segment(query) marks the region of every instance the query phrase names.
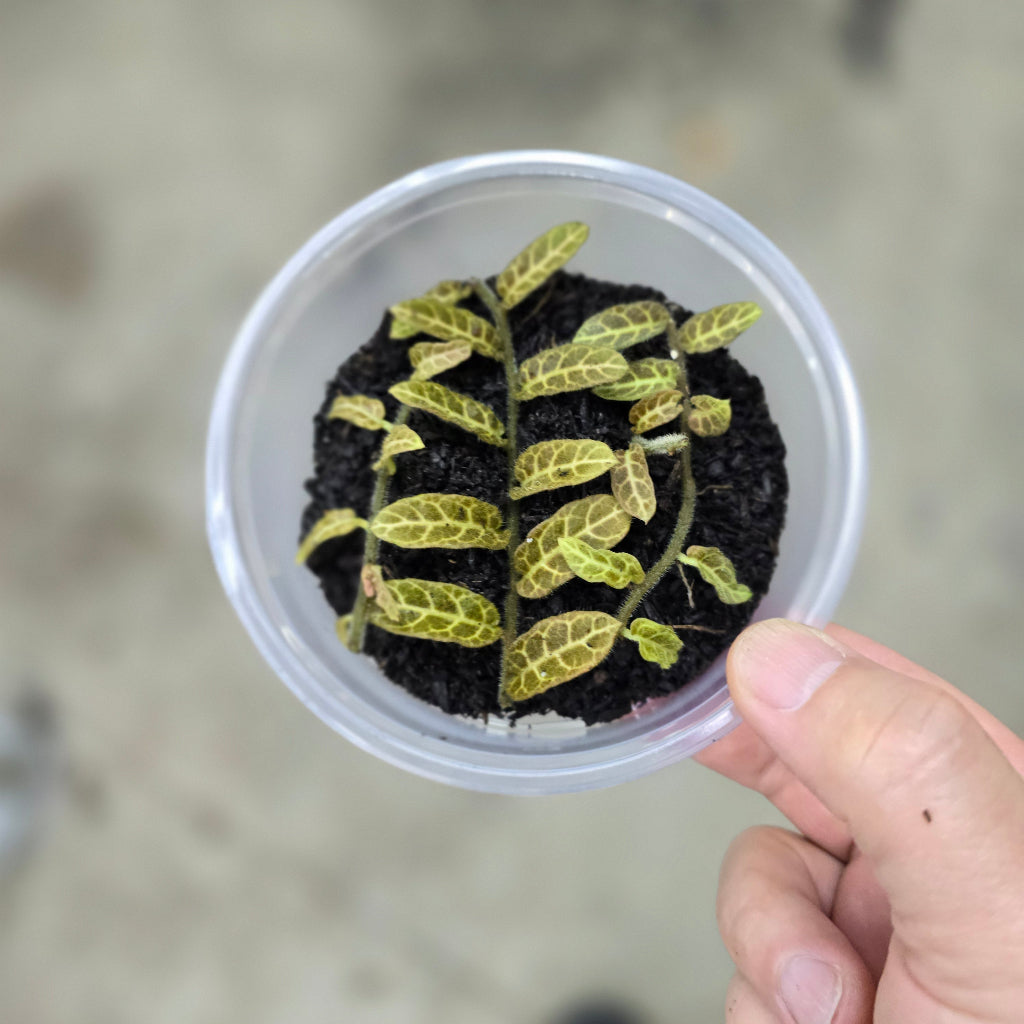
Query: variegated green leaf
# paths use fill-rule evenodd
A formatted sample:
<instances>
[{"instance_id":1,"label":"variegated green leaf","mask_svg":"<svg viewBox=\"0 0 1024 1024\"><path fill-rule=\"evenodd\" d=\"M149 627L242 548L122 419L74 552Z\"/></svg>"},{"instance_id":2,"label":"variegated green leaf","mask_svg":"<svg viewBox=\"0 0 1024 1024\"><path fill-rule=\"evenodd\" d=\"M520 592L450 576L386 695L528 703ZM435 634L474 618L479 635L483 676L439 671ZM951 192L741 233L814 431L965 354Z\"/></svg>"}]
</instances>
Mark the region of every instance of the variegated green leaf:
<instances>
[{"instance_id":1,"label":"variegated green leaf","mask_svg":"<svg viewBox=\"0 0 1024 1024\"><path fill-rule=\"evenodd\" d=\"M575 575L586 582L606 584L616 589L623 589L631 583L641 583L646 575L640 562L632 555L626 552L609 551L594 547L577 537L563 537L558 542L560 552Z\"/></svg>"},{"instance_id":2,"label":"variegated green leaf","mask_svg":"<svg viewBox=\"0 0 1024 1024\"><path fill-rule=\"evenodd\" d=\"M383 467L389 475L393 475L396 470L393 456L406 452L424 449L425 445L419 435L405 424L398 424L385 436L381 448L379 457L372 465L373 471L380 471Z\"/></svg>"},{"instance_id":3,"label":"variegated green leaf","mask_svg":"<svg viewBox=\"0 0 1024 1024\"><path fill-rule=\"evenodd\" d=\"M628 415L634 434L641 434L670 422L682 414L682 392L676 389L667 389L656 393L640 400L631 407Z\"/></svg>"},{"instance_id":4,"label":"variegated green leaf","mask_svg":"<svg viewBox=\"0 0 1024 1024\"><path fill-rule=\"evenodd\" d=\"M671 627L646 618L639 617L631 621L623 636L637 643L641 656L644 660L658 664L665 671L677 662L679 653L683 646L683 641L679 638Z\"/></svg>"},{"instance_id":5,"label":"variegated green leaf","mask_svg":"<svg viewBox=\"0 0 1024 1024\"><path fill-rule=\"evenodd\" d=\"M581 390L616 380L627 372L628 365L624 357L613 349L587 345L568 344L553 347L524 361L519 368L520 384L518 397L523 401L542 396Z\"/></svg>"},{"instance_id":6,"label":"variegated green leaf","mask_svg":"<svg viewBox=\"0 0 1024 1024\"><path fill-rule=\"evenodd\" d=\"M428 379L469 359L473 349L467 341L452 341L450 342L423 342L415 344L409 348L410 360L414 369L411 379L418 380Z\"/></svg>"},{"instance_id":7,"label":"variegated green leaf","mask_svg":"<svg viewBox=\"0 0 1024 1024\"><path fill-rule=\"evenodd\" d=\"M641 301L614 306L599 313L585 321L571 341L575 343L611 347L620 351L642 342L650 340L662 333L671 321L671 315L662 304L650 301Z\"/></svg>"},{"instance_id":8,"label":"variegated green leaf","mask_svg":"<svg viewBox=\"0 0 1024 1024\"><path fill-rule=\"evenodd\" d=\"M490 322L464 309L452 306L433 298L420 298L400 303L390 308L393 316L416 327L421 331L444 341L465 341L479 354L501 361L503 355L500 340L496 329Z\"/></svg>"},{"instance_id":9,"label":"variegated green leaf","mask_svg":"<svg viewBox=\"0 0 1024 1024\"><path fill-rule=\"evenodd\" d=\"M390 426L385 419L386 410L383 401L363 395L340 395L334 399L328 413L328 419L341 419L352 423L359 427L371 430L380 430Z\"/></svg>"},{"instance_id":10,"label":"variegated green leaf","mask_svg":"<svg viewBox=\"0 0 1024 1024\"><path fill-rule=\"evenodd\" d=\"M449 389L433 381L403 381L391 387L389 393L405 405L428 412L473 434L486 443L501 447L505 446L504 426L495 414L489 407L467 396Z\"/></svg>"},{"instance_id":11,"label":"variegated green leaf","mask_svg":"<svg viewBox=\"0 0 1024 1024\"><path fill-rule=\"evenodd\" d=\"M318 546L329 540L345 536L360 528L366 528L367 524L366 520L358 517L353 509L349 508L329 510L313 525L303 539L295 558L296 564L303 564Z\"/></svg>"},{"instance_id":12,"label":"variegated green leaf","mask_svg":"<svg viewBox=\"0 0 1024 1024\"><path fill-rule=\"evenodd\" d=\"M678 556L680 562L696 568L704 580L715 588L719 600L726 604L740 604L752 599L752 591L746 585L738 583L734 566L731 561L719 548L691 545L685 553Z\"/></svg>"},{"instance_id":13,"label":"variegated green leaf","mask_svg":"<svg viewBox=\"0 0 1024 1024\"><path fill-rule=\"evenodd\" d=\"M360 578L362 587L365 594L369 599L376 601L384 615L391 620L397 621L400 617L398 605L388 589L385 582L381 566L372 564L366 564L361 569Z\"/></svg>"},{"instance_id":14,"label":"variegated green leaf","mask_svg":"<svg viewBox=\"0 0 1024 1024\"><path fill-rule=\"evenodd\" d=\"M395 603L398 619L389 619L381 607L371 607L369 617L372 624L392 634L443 642L452 642L464 647L476 648L487 646L499 640L502 634L498 609L486 598L464 587L444 582L407 578L385 582Z\"/></svg>"},{"instance_id":15,"label":"variegated green leaf","mask_svg":"<svg viewBox=\"0 0 1024 1024\"><path fill-rule=\"evenodd\" d=\"M691 354L702 354L727 345L759 319L762 314L761 308L753 301L724 304L694 315L683 324L678 333L679 342L684 352Z\"/></svg>"},{"instance_id":16,"label":"variegated green leaf","mask_svg":"<svg viewBox=\"0 0 1024 1024\"><path fill-rule=\"evenodd\" d=\"M633 402L664 390L675 388L679 377L679 367L672 359L646 358L630 363L626 374L614 382L593 388L594 394L604 399Z\"/></svg>"},{"instance_id":17,"label":"variegated green leaf","mask_svg":"<svg viewBox=\"0 0 1024 1024\"><path fill-rule=\"evenodd\" d=\"M356 651L355 639L351 634L351 629L353 618L353 614L349 613L337 619L336 624L336 634L343 645L350 650Z\"/></svg>"},{"instance_id":18,"label":"variegated green leaf","mask_svg":"<svg viewBox=\"0 0 1024 1024\"><path fill-rule=\"evenodd\" d=\"M584 224L577 222L569 222L554 227L536 239L513 259L497 278L496 288L505 308L510 309L516 306L569 260L588 238L589 228Z\"/></svg>"},{"instance_id":19,"label":"variegated green leaf","mask_svg":"<svg viewBox=\"0 0 1024 1024\"><path fill-rule=\"evenodd\" d=\"M512 500L518 500L524 496L564 486L581 484L593 479L608 471L616 462L615 455L606 443L589 439L558 439L536 443L526 448L515 461L514 473L521 486L510 489Z\"/></svg>"},{"instance_id":20,"label":"variegated green leaf","mask_svg":"<svg viewBox=\"0 0 1024 1024\"><path fill-rule=\"evenodd\" d=\"M699 436L708 437L721 435L728 429L731 422L731 400L721 399L708 395L695 395L690 398L691 411L688 417L688 427Z\"/></svg>"},{"instance_id":21,"label":"variegated green leaf","mask_svg":"<svg viewBox=\"0 0 1024 1024\"><path fill-rule=\"evenodd\" d=\"M472 286L466 282L451 280L441 282L433 288L424 293L420 298L435 299L447 305L454 305L472 293ZM406 339L420 332L420 328L408 322L393 317L390 333L391 339Z\"/></svg>"},{"instance_id":22,"label":"variegated green leaf","mask_svg":"<svg viewBox=\"0 0 1024 1024\"><path fill-rule=\"evenodd\" d=\"M630 515L648 523L656 511L656 495L654 485L650 475L643 449L634 442L624 451L615 452L617 464L612 468L610 476L612 492L620 506Z\"/></svg>"},{"instance_id":23,"label":"variegated green leaf","mask_svg":"<svg viewBox=\"0 0 1024 1024\"><path fill-rule=\"evenodd\" d=\"M671 433L652 438L637 436L634 443L639 445L647 454L665 454L669 455L678 453L690 445L690 439L688 435L681 433Z\"/></svg>"},{"instance_id":24,"label":"variegated green leaf","mask_svg":"<svg viewBox=\"0 0 1024 1024\"><path fill-rule=\"evenodd\" d=\"M571 535L595 547L607 549L620 542L627 535L631 522L630 517L610 494L600 494L567 503L550 517L534 527L513 554L513 565L520 578L517 583L517 591L521 597L535 599L546 596L574 576L559 548L558 540Z\"/></svg>"},{"instance_id":25,"label":"variegated green leaf","mask_svg":"<svg viewBox=\"0 0 1024 1024\"><path fill-rule=\"evenodd\" d=\"M583 674L601 663L610 651L622 627L617 619L607 613L596 611L572 611L541 620L514 642L509 651L508 665L509 673L503 695L514 701L524 700Z\"/></svg>"},{"instance_id":26,"label":"variegated green leaf","mask_svg":"<svg viewBox=\"0 0 1024 1024\"><path fill-rule=\"evenodd\" d=\"M384 507L373 520L370 529L381 540L403 548L442 548L451 549L482 548L504 551L509 539L508 531L503 529L501 513L497 507L485 501L461 494L423 493L400 499Z\"/></svg>"}]
</instances>

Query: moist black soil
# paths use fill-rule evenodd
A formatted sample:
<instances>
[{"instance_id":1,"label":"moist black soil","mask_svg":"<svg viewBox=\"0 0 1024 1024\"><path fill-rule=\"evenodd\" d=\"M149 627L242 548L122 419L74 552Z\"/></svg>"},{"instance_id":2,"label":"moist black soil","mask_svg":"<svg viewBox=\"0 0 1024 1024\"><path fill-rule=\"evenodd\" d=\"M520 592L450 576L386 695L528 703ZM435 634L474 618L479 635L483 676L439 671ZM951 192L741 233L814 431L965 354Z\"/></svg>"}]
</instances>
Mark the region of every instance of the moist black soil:
<instances>
[{"instance_id":1,"label":"moist black soil","mask_svg":"<svg viewBox=\"0 0 1024 1024\"><path fill-rule=\"evenodd\" d=\"M686 543L720 547L733 561L739 579L754 591L754 600L739 606L724 606L694 570L671 569L634 614L681 627L678 632L685 645L676 664L669 671L642 660L634 643L620 640L598 668L516 706L512 716L550 711L589 723L615 720L648 698L668 696L697 676L742 630L766 591L775 566L788 493L784 444L767 408L761 384L725 350L687 358L691 392L732 399L732 424L721 438L693 438L692 467L698 494L695 518ZM338 394L366 394L383 400L392 419L398 408L387 387L409 376L408 346L426 336L400 341L389 339L390 315L385 315L376 333L339 368L314 419L314 476L305 485L311 499L302 516L300 536L329 508L352 507L366 517L375 477L370 468L383 435L325 416ZM501 643L477 650L388 634L370 626L365 649L392 681L447 712L476 717L500 713L497 697ZM388 500L426 492L463 493L505 507L508 487L506 453L428 414L413 410L408 423L425 441L427 449L399 456ZM560 272L510 314L518 362L571 337L586 318L614 304L643 300L667 301L662 293L639 285L625 286ZM519 448L547 439L587 437L622 450L631 440L627 403L603 400L586 391L535 399L520 405ZM480 593L502 608L510 577L506 553L481 550L406 550L382 543L379 561L387 578L413 577L457 583ZM678 458L652 455L648 460L658 497L658 510L647 527L637 519L619 549L632 553L647 567L658 559L674 526L681 501ZM321 545L308 559L329 603L339 616L351 610L357 590L365 534L359 532ZM542 618L575 609L615 612L625 592L573 579L542 600L520 600L520 633ZM439 376L440 383L484 402L504 418L506 395L503 369L496 361L477 356ZM521 504L521 536L568 501L609 490L606 475L588 483L526 497ZM627 350L628 359L669 355L665 335ZM691 313L666 301L678 324ZM464 307L486 316L475 296ZM674 423L647 436L678 429Z\"/></svg>"}]
</instances>

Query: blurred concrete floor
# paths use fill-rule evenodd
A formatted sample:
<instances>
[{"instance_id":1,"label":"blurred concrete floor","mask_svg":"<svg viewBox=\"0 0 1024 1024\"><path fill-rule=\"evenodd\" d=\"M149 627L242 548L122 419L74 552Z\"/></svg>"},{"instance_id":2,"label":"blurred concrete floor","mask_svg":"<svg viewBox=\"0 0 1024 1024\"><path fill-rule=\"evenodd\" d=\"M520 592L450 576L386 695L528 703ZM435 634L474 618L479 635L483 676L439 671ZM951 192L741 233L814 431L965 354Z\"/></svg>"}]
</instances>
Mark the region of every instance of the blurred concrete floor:
<instances>
[{"instance_id":1,"label":"blurred concrete floor","mask_svg":"<svg viewBox=\"0 0 1024 1024\"><path fill-rule=\"evenodd\" d=\"M718 1020L729 968L712 920L717 865L730 837L753 822L777 820L759 799L688 764L612 791L548 800L499 799L451 790L404 775L345 744L303 709L260 661L223 598L204 548L202 493L204 421L219 365L236 325L265 280L313 230L362 194L414 167L449 156L500 148L552 147L611 153L681 176L730 204L772 237L804 271L834 317L860 380L872 438L872 495L861 558L838 617L942 672L1022 731L1020 663L1024 567L1019 456L1023 419L1020 296L1024 288L1024 14L1003 0L909 0L894 27L890 59L872 74L853 68L839 47L841 0L725 0L709 3L296 0L292 3L4 0L0 7L0 660L7 677L33 676L55 699L68 743L69 795L38 855L4 882L0 927L0 1020L14 1024L279 1024L366 1020L408 1024L526 1024L546 1020L578 994L609 990L633 1001L657 1022Z\"/></svg>"}]
</instances>

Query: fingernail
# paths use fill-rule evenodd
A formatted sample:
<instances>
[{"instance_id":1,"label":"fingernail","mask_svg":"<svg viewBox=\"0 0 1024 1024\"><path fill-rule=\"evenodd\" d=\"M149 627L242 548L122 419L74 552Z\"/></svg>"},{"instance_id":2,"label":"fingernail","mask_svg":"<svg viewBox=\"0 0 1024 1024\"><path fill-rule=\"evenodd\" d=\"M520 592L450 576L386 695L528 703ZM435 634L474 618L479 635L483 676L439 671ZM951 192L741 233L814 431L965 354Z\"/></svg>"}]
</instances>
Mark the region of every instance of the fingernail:
<instances>
[{"instance_id":1,"label":"fingernail","mask_svg":"<svg viewBox=\"0 0 1024 1024\"><path fill-rule=\"evenodd\" d=\"M837 969L831 965L809 956L799 956L790 960L784 968L779 981L779 991L782 1002L797 1024L831 1024L842 995L842 979Z\"/></svg>"},{"instance_id":2,"label":"fingernail","mask_svg":"<svg viewBox=\"0 0 1024 1024\"><path fill-rule=\"evenodd\" d=\"M825 680L835 672L845 658L845 648L818 630L783 619L773 619L758 623L744 631L735 642L729 668L742 686L763 703L780 710L792 710L802 706Z\"/></svg>"}]
</instances>

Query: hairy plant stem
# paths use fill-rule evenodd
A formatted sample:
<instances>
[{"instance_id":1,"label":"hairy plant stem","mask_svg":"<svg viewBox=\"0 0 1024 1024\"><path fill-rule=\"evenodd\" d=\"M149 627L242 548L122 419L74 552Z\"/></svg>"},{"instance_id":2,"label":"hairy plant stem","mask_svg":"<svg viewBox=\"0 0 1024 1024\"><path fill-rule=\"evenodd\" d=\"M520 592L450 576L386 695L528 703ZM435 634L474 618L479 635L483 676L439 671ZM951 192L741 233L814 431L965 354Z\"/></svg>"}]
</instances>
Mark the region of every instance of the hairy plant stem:
<instances>
[{"instance_id":1,"label":"hairy plant stem","mask_svg":"<svg viewBox=\"0 0 1024 1024\"><path fill-rule=\"evenodd\" d=\"M512 338L506 311L494 291L484 281L474 280L473 285L475 292L491 313L502 346L506 379L507 403L505 422L507 441L508 491L517 485L514 472L518 449L517 437L518 417L518 372ZM509 572L509 585L505 603L502 648L502 665L499 698L504 708L510 705L503 696L506 690L510 650L517 636L519 603L516 574L513 564L513 554L519 545L520 517L519 501L509 497L505 524L509 532L508 554Z\"/></svg>"},{"instance_id":2,"label":"hairy plant stem","mask_svg":"<svg viewBox=\"0 0 1024 1024\"><path fill-rule=\"evenodd\" d=\"M362 573L361 575L349 629L349 638L351 647L359 652L363 650L369 606L369 599L362 584ZM392 476L383 465L377 473L367 520L370 525L386 503L391 482ZM367 525L362 565L375 564L378 556L380 541ZM399 408L392 427L406 424L411 410L404 405Z\"/></svg>"},{"instance_id":3,"label":"hairy plant stem","mask_svg":"<svg viewBox=\"0 0 1024 1024\"><path fill-rule=\"evenodd\" d=\"M661 557L647 572L643 581L632 588L620 607L616 616L623 627L627 626L631 616L666 572L673 566L682 550L693 520L696 504L696 485L692 474L691 455L691 444L687 444L682 450L679 457L682 491L682 503L675 528ZM676 328L671 324L668 330L670 347L674 352L678 352L677 361L680 368L678 386L683 395L680 429L692 442L692 435L689 429L688 420L691 410L689 385L685 357L679 345Z\"/></svg>"}]
</instances>

